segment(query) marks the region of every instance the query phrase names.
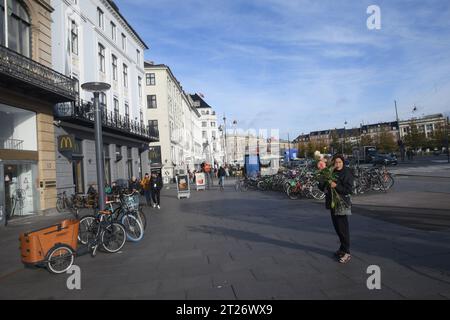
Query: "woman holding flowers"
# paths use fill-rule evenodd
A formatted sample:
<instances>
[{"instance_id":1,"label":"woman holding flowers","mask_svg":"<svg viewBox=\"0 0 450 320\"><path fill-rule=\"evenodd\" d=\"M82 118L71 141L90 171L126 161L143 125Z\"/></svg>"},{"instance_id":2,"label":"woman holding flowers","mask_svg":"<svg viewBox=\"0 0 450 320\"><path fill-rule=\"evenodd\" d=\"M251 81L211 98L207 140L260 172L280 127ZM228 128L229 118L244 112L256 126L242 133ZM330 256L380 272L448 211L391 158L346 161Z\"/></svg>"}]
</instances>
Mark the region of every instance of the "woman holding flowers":
<instances>
[{"instance_id":1,"label":"woman holding flowers","mask_svg":"<svg viewBox=\"0 0 450 320\"><path fill-rule=\"evenodd\" d=\"M353 176L350 170L344 166L345 161L343 155L337 155L332 158L331 166L327 166L324 160L320 159L317 165L319 172L319 188L326 193L326 208L331 211L333 225L338 236L341 244L340 248L335 254L340 263L346 263L351 260L350 249L350 241L348 217L351 213L351 202L350 195L352 194L353 180Z\"/></svg>"}]
</instances>

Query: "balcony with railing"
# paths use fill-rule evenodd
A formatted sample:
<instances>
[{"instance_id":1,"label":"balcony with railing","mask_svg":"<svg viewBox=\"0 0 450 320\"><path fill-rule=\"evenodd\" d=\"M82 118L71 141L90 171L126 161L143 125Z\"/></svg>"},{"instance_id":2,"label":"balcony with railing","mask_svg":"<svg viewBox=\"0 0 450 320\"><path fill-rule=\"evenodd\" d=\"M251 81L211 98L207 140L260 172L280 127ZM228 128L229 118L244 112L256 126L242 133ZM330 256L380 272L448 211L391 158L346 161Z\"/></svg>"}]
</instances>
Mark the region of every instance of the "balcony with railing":
<instances>
[{"instance_id":1,"label":"balcony with railing","mask_svg":"<svg viewBox=\"0 0 450 320\"><path fill-rule=\"evenodd\" d=\"M75 101L76 95L74 87L74 83L72 79L48 67L5 47L0 44L0 81L3 86L13 88L16 90L21 90L28 95L45 99L55 103L70 101Z\"/></svg>"},{"instance_id":2,"label":"balcony with railing","mask_svg":"<svg viewBox=\"0 0 450 320\"><path fill-rule=\"evenodd\" d=\"M13 150L14 150L18 151L23 150L23 146L24 140L12 139L0 139L0 149Z\"/></svg>"},{"instance_id":3,"label":"balcony with railing","mask_svg":"<svg viewBox=\"0 0 450 320\"><path fill-rule=\"evenodd\" d=\"M103 130L113 133L135 138L149 142L159 142L159 134L158 130L152 127L146 126L137 121L130 120L130 118L113 112L108 112L102 111L102 124ZM92 102L81 101L73 103L67 103L56 105L54 113L55 119L68 122L80 124L85 126L94 127L94 110Z\"/></svg>"}]
</instances>

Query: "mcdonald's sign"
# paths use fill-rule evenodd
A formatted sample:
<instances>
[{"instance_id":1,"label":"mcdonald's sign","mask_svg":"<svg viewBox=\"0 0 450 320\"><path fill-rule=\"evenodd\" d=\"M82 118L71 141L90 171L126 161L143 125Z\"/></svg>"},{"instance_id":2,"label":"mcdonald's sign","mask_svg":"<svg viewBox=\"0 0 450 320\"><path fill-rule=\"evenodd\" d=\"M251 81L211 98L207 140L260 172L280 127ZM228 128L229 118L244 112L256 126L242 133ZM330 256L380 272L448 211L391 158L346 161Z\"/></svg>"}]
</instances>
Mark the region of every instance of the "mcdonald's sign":
<instances>
[{"instance_id":1,"label":"mcdonald's sign","mask_svg":"<svg viewBox=\"0 0 450 320\"><path fill-rule=\"evenodd\" d=\"M58 151L61 152L71 152L75 151L75 140L73 136L69 135L63 135L58 137Z\"/></svg>"}]
</instances>

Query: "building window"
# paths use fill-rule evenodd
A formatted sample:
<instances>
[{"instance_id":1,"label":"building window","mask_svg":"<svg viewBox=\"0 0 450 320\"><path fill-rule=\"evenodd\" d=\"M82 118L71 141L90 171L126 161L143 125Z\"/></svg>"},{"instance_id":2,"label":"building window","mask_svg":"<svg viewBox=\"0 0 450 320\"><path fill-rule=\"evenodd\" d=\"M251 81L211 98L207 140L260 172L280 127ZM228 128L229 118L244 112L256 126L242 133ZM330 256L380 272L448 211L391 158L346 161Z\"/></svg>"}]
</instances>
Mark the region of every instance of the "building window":
<instances>
[{"instance_id":1,"label":"building window","mask_svg":"<svg viewBox=\"0 0 450 320\"><path fill-rule=\"evenodd\" d=\"M79 97L80 90L80 86L79 81L77 78L73 77L72 77L74 85L74 90L76 94L77 97Z\"/></svg>"},{"instance_id":2,"label":"building window","mask_svg":"<svg viewBox=\"0 0 450 320\"><path fill-rule=\"evenodd\" d=\"M127 40L126 35L122 33L122 50L126 52L127 48Z\"/></svg>"},{"instance_id":3,"label":"building window","mask_svg":"<svg viewBox=\"0 0 450 320\"><path fill-rule=\"evenodd\" d=\"M123 84L126 89L128 86L128 69L127 65L123 64L123 82L124 80Z\"/></svg>"},{"instance_id":4,"label":"building window","mask_svg":"<svg viewBox=\"0 0 450 320\"><path fill-rule=\"evenodd\" d=\"M143 128L144 125L144 117L142 109L140 112L140 123Z\"/></svg>"},{"instance_id":5,"label":"building window","mask_svg":"<svg viewBox=\"0 0 450 320\"><path fill-rule=\"evenodd\" d=\"M8 48L18 53L27 57L31 57L31 28L30 19L24 7L22 6L21 1L15 0L9 0L8 3L9 4L6 13L8 17L8 27L7 42L5 38L5 27L4 18L5 14L4 1L0 1L0 44L5 46L8 41Z\"/></svg>"},{"instance_id":6,"label":"building window","mask_svg":"<svg viewBox=\"0 0 450 320\"><path fill-rule=\"evenodd\" d=\"M116 81L118 80L118 72L117 57L114 55L112 55L112 70L113 80Z\"/></svg>"},{"instance_id":7,"label":"building window","mask_svg":"<svg viewBox=\"0 0 450 320\"><path fill-rule=\"evenodd\" d=\"M157 108L157 104L156 95L148 95L147 98L147 108L152 109L154 108L155 109Z\"/></svg>"},{"instance_id":8,"label":"building window","mask_svg":"<svg viewBox=\"0 0 450 320\"><path fill-rule=\"evenodd\" d=\"M207 132L205 131L203 131L202 134L203 139L207 139Z\"/></svg>"},{"instance_id":9,"label":"building window","mask_svg":"<svg viewBox=\"0 0 450 320\"><path fill-rule=\"evenodd\" d=\"M83 158L81 157L74 157L72 160L73 180L75 187L76 194L77 193L83 194L84 193L84 189L83 168Z\"/></svg>"},{"instance_id":10,"label":"building window","mask_svg":"<svg viewBox=\"0 0 450 320\"><path fill-rule=\"evenodd\" d=\"M130 181L133 176L133 169L132 148L127 148L127 162L128 174L128 178Z\"/></svg>"},{"instance_id":11,"label":"building window","mask_svg":"<svg viewBox=\"0 0 450 320\"><path fill-rule=\"evenodd\" d=\"M98 55L99 63L99 71L105 73L105 47L101 44L99 43Z\"/></svg>"},{"instance_id":12,"label":"building window","mask_svg":"<svg viewBox=\"0 0 450 320\"><path fill-rule=\"evenodd\" d=\"M140 50L136 50L137 59L136 59L138 66L140 63L140 59L141 61L140 57L140 53L141 55Z\"/></svg>"},{"instance_id":13,"label":"building window","mask_svg":"<svg viewBox=\"0 0 450 320\"><path fill-rule=\"evenodd\" d=\"M122 158L122 147L120 145L116 145L116 161L120 161Z\"/></svg>"},{"instance_id":14,"label":"building window","mask_svg":"<svg viewBox=\"0 0 450 320\"><path fill-rule=\"evenodd\" d=\"M155 84L155 74L153 73L147 73L146 76L146 85L149 86L154 86Z\"/></svg>"},{"instance_id":15,"label":"building window","mask_svg":"<svg viewBox=\"0 0 450 320\"><path fill-rule=\"evenodd\" d=\"M138 77L138 92L139 98L142 98L142 78L140 77Z\"/></svg>"},{"instance_id":16,"label":"building window","mask_svg":"<svg viewBox=\"0 0 450 320\"><path fill-rule=\"evenodd\" d=\"M130 112L129 107L129 106L126 102L125 105L125 116L127 123L129 120L129 115L130 117L129 110Z\"/></svg>"},{"instance_id":17,"label":"building window","mask_svg":"<svg viewBox=\"0 0 450 320\"><path fill-rule=\"evenodd\" d=\"M155 137L158 138L159 138L159 133L158 120L149 120L148 122L150 134ZM171 127L172 129L172 126Z\"/></svg>"},{"instance_id":18,"label":"building window","mask_svg":"<svg viewBox=\"0 0 450 320\"><path fill-rule=\"evenodd\" d=\"M151 165L160 164L161 164L161 146L151 146L149 149L149 158Z\"/></svg>"},{"instance_id":19,"label":"building window","mask_svg":"<svg viewBox=\"0 0 450 320\"><path fill-rule=\"evenodd\" d=\"M211 127L215 127L216 125L216 123L215 122L211 122Z\"/></svg>"},{"instance_id":20,"label":"building window","mask_svg":"<svg viewBox=\"0 0 450 320\"><path fill-rule=\"evenodd\" d=\"M104 29L104 15L103 11L99 8L97 8L98 20L98 24L99 28Z\"/></svg>"},{"instance_id":21,"label":"building window","mask_svg":"<svg viewBox=\"0 0 450 320\"><path fill-rule=\"evenodd\" d=\"M205 121L202 122L202 127L207 127L207 122Z\"/></svg>"},{"instance_id":22,"label":"building window","mask_svg":"<svg viewBox=\"0 0 450 320\"><path fill-rule=\"evenodd\" d=\"M117 123L119 115L119 103L118 99L114 98L114 116L116 123Z\"/></svg>"},{"instance_id":23,"label":"building window","mask_svg":"<svg viewBox=\"0 0 450 320\"><path fill-rule=\"evenodd\" d=\"M116 34L117 34L116 30L117 30L116 26L112 21L111 24L111 37L114 42L115 42L117 37Z\"/></svg>"},{"instance_id":24,"label":"building window","mask_svg":"<svg viewBox=\"0 0 450 320\"><path fill-rule=\"evenodd\" d=\"M78 55L78 27L75 22L76 21L72 21L71 24L71 52L76 55Z\"/></svg>"},{"instance_id":25,"label":"building window","mask_svg":"<svg viewBox=\"0 0 450 320\"><path fill-rule=\"evenodd\" d=\"M99 97L99 101L100 105L102 111L105 112L107 111L107 97L105 93L100 93Z\"/></svg>"}]
</instances>

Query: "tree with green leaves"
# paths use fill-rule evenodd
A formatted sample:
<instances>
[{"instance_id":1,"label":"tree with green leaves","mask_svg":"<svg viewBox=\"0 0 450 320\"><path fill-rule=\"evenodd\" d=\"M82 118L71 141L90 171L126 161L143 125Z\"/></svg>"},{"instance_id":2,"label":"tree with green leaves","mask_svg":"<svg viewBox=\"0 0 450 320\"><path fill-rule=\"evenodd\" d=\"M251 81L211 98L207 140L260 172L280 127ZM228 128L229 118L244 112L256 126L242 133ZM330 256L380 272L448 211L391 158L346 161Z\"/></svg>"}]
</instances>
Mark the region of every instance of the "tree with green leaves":
<instances>
[{"instance_id":1,"label":"tree with green leaves","mask_svg":"<svg viewBox=\"0 0 450 320\"><path fill-rule=\"evenodd\" d=\"M407 146L415 150L416 150L425 146L426 144L426 138L425 133L419 131L419 129L416 124L412 121L411 120L410 125L409 124L410 129L408 133L404 138L406 146Z\"/></svg>"},{"instance_id":2,"label":"tree with green leaves","mask_svg":"<svg viewBox=\"0 0 450 320\"><path fill-rule=\"evenodd\" d=\"M395 136L391 133L385 128L383 128L381 132L377 135L378 137L376 145L377 149L385 153L388 153L393 152L398 149L398 146L395 140Z\"/></svg>"}]
</instances>

